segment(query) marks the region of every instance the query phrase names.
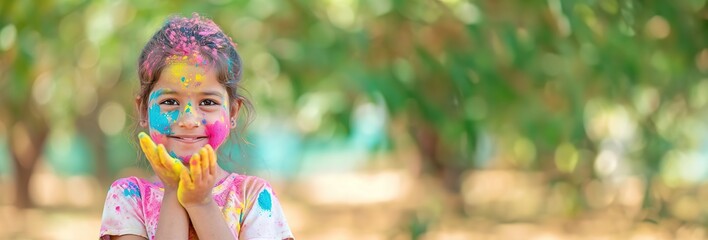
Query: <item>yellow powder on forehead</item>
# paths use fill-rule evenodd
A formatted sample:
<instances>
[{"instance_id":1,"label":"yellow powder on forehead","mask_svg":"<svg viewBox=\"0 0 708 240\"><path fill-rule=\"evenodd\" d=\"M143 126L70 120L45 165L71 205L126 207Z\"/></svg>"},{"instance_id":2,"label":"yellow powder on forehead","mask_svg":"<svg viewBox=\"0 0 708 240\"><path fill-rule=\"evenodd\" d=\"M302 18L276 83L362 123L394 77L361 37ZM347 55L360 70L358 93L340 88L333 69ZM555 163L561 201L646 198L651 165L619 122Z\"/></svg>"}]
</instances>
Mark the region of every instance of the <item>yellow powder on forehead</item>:
<instances>
[{"instance_id":1,"label":"yellow powder on forehead","mask_svg":"<svg viewBox=\"0 0 708 240\"><path fill-rule=\"evenodd\" d=\"M175 55L171 56L166 59L167 66L169 69L170 76L172 81L179 81L184 88L189 88L194 82L199 83L204 80L204 76L208 70L205 63L199 55L195 53L191 56ZM194 66L196 68L191 68L190 66Z\"/></svg>"}]
</instances>

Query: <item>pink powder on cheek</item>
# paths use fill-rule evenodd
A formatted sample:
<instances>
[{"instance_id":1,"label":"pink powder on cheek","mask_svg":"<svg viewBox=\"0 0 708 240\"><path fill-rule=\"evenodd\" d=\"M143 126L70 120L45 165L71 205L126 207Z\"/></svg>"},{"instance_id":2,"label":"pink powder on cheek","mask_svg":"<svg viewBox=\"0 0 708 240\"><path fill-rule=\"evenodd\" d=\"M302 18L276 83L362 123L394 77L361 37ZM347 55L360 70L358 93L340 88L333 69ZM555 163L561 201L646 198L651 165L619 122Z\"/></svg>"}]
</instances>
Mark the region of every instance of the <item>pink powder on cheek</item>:
<instances>
[{"instance_id":1,"label":"pink powder on cheek","mask_svg":"<svg viewBox=\"0 0 708 240\"><path fill-rule=\"evenodd\" d=\"M152 139L155 143L156 145L163 144L165 143L167 138L166 135L160 133L156 131L150 131L150 135Z\"/></svg>"},{"instance_id":2,"label":"pink powder on cheek","mask_svg":"<svg viewBox=\"0 0 708 240\"><path fill-rule=\"evenodd\" d=\"M230 127L227 122L217 121L212 124L205 124L209 144L215 149L216 149L225 141L228 136Z\"/></svg>"}]
</instances>

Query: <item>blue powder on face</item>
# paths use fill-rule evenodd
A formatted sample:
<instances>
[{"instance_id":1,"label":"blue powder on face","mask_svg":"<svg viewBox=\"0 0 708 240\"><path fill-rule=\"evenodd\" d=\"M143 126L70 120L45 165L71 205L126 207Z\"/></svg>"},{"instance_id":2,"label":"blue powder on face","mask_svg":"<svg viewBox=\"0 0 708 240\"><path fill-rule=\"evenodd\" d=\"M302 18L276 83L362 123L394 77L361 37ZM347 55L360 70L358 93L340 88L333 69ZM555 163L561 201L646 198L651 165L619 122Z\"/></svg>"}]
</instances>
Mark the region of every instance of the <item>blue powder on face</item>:
<instances>
[{"instance_id":1,"label":"blue powder on face","mask_svg":"<svg viewBox=\"0 0 708 240\"><path fill-rule=\"evenodd\" d=\"M168 154L172 157L178 159L178 157L176 153L172 151L171 150Z\"/></svg>"},{"instance_id":2,"label":"blue powder on face","mask_svg":"<svg viewBox=\"0 0 708 240\"><path fill-rule=\"evenodd\" d=\"M267 211L270 211L272 206L271 197L269 193L265 188L259 195L258 198L258 203L261 209L263 209Z\"/></svg>"},{"instance_id":3,"label":"blue powder on face","mask_svg":"<svg viewBox=\"0 0 708 240\"><path fill-rule=\"evenodd\" d=\"M157 99L162 93L162 89L152 92L149 99L150 106L148 109L148 116L150 124L150 128L153 129L162 134L168 135L172 134L171 128L171 124L176 121L179 116L179 111L177 110L170 111L163 113L161 111L159 103L158 104Z\"/></svg>"},{"instance_id":4,"label":"blue powder on face","mask_svg":"<svg viewBox=\"0 0 708 240\"><path fill-rule=\"evenodd\" d=\"M128 186L124 189L123 193L125 197L141 197L139 188L135 183L131 182L127 182L128 184Z\"/></svg>"}]
</instances>

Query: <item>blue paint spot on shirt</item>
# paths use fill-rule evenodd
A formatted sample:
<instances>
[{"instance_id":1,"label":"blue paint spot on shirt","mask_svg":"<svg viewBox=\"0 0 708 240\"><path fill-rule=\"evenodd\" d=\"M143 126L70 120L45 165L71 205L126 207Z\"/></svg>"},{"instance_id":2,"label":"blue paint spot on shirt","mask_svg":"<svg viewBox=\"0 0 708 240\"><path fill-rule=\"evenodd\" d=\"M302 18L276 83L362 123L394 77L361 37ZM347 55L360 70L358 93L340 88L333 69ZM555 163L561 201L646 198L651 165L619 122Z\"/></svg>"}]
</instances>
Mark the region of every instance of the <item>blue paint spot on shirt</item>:
<instances>
[{"instance_id":1,"label":"blue paint spot on shirt","mask_svg":"<svg viewBox=\"0 0 708 240\"><path fill-rule=\"evenodd\" d=\"M123 193L125 197L141 197L139 188L135 183L131 182L127 182L128 186L124 189Z\"/></svg>"},{"instance_id":2,"label":"blue paint spot on shirt","mask_svg":"<svg viewBox=\"0 0 708 240\"><path fill-rule=\"evenodd\" d=\"M272 206L271 197L270 193L265 189L264 188L260 194L259 193L258 199L258 203L261 209L263 209L267 211L270 211Z\"/></svg>"}]
</instances>

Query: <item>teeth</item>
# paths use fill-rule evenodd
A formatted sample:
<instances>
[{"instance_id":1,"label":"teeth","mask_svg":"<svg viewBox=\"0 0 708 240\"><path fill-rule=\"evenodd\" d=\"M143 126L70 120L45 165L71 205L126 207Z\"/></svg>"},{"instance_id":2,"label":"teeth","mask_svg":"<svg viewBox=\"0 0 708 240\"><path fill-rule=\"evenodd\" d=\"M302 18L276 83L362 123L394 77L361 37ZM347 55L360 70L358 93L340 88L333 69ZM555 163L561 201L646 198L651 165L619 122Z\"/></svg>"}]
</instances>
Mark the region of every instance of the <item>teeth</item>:
<instances>
[{"instance_id":1,"label":"teeth","mask_svg":"<svg viewBox=\"0 0 708 240\"><path fill-rule=\"evenodd\" d=\"M178 139L191 141L196 140L203 139L206 137L181 137L173 136L173 138L177 138Z\"/></svg>"},{"instance_id":2,"label":"teeth","mask_svg":"<svg viewBox=\"0 0 708 240\"><path fill-rule=\"evenodd\" d=\"M188 140L194 140L203 139L200 137L178 137L179 139Z\"/></svg>"}]
</instances>

